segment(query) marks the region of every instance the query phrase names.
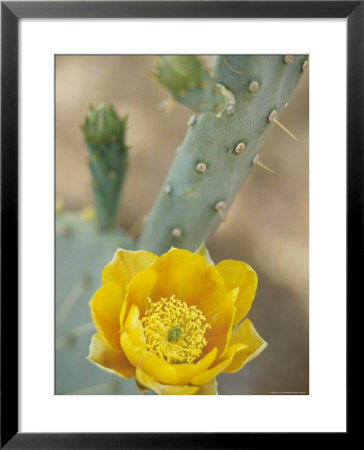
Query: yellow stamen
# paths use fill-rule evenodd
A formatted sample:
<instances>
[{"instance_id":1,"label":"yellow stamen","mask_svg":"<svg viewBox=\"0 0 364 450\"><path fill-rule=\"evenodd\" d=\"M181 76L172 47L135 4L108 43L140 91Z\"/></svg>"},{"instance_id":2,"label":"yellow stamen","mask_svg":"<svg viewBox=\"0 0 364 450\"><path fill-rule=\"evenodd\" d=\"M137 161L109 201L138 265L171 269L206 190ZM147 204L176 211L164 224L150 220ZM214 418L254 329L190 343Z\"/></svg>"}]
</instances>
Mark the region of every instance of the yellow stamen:
<instances>
[{"instance_id":1,"label":"yellow stamen","mask_svg":"<svg viewBox=\"0 0 364 450\"><path fill-rule=\"evenodd\" d=\"M206 323L206 319L201 311L195 306L188 306L185 302L178 299L173 295L169 299L161 298L157 303L148 298L149 306L142 321L144 328L144 333L146 338L148 350L170 363L191 363L201 356L202 350L207 344L205 333L208 328L211 328L210 324Z\"/></svg>"}]
</instances>

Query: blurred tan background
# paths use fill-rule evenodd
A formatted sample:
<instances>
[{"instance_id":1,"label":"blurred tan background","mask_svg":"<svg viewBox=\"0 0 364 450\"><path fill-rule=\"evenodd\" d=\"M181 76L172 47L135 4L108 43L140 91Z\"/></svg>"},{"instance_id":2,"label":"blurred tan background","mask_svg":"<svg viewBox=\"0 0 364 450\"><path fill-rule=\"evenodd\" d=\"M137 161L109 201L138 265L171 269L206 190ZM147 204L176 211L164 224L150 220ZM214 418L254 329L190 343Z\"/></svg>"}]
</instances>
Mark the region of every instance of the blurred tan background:
<instances>
[{"instance_id":1,"label":"blurred tan background","mask_svg":"<svg viewBox=\"0 0 364 450\"><path fill-rule=\"evenodd\" d=\"M249 315L258 331L270 345L261 355L236 374L224 374L218 377L220 394L236 394L309 393L308 352L308 222L309 218L308 189L308 119L309 115L308 94L308 73L305 72L287 107L278 119L299 138L298 143L277 126L274 127L261 153L261 161L276 171L275 175L255 166L236 198L225 220L207 244L215 263L223 259L245 260L258 272L259 284L256 297ZM183 141L190 112L177 104L168 115L163 107L169 95L144 74L153 70L154 56L56 56L56 196L63 199L66 209L78 209L93 204L85 148L79 127L87 113L89 104L113 104L121 116L128 114L127 142L130 146L130 165L122 196L122 205L118 223L136 237L143 219L152 207L162 183L175 156L176 149ZM206 64L212 65L214 57L204 57Z\"/></svg>"}]
</instances>

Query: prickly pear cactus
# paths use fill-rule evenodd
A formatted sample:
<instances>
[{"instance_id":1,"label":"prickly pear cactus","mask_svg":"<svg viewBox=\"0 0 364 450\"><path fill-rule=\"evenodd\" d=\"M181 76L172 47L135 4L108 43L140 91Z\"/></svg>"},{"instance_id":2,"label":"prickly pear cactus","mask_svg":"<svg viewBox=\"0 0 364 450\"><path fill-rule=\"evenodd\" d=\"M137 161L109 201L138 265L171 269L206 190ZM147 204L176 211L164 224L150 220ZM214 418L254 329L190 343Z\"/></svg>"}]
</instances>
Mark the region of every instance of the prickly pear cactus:
<instances>
[{"instance_id":1,"label":"prickly pear cactus","mask_svg":"<svg viewBox=\"0 0 364 450\"><path fill-rule=\"evenodd\" d=\"M90 316L89 301L100 285L102 268L111 260L117 248L133 250L139 248L161 254L173 246L194 251L206 241L224 217L238 190L256 162L264 142L271 129L279 123L277 119L307 66L307 56L276 55L260 56L217 56L214 72L210 74L196 56L163 56L158 59L155 76L177 101L191 109L194 113L189 120L187 133L137 243L114 225L128 160L127 147L124 141L126 119L120 119L112 106L91 107L82 128L88 152L96 214L96 220L86 220L80 213L60 212L56 218L56 394L137 394L133 380L125 380L102 371L86 359L92 335L95 331Z\"/></svg>"},{"instance_id":2,"label":"prickly pear cactus","mask_svg":"<svg viewBox=\"0 0 364 450\"><path fill-rule=\"evenodd\" d=\"M139 247L160 254L166 251L172 246L183 248L193 251L209 238L225 215L235 196L257 159L265 140L300 79L303 72L307 66L307 57L303 55L249 55L247 56L218 56L212 76L223 90L226 101L224 109L218 113L209 112L192 116L189 122L189 129L165 181L158 198L147 220L139 240Z\"/></svg>"},{"instance_id":3,"label":"prickly pear cactus","mask_svg":"<svg viewBox=\"0 0 364 450\"><path fill-rule=\"evenodd\" d=\"M105 232L100 232L95 222L86 220L79 213L61 212L56 219L56 371L56 394L137 394L134 383L114 377L100 370L86 360L91 337L95 330L90 317L89 302L95 291L99 288L102 268L111 259L117 248L133 249L135 245L132 239L121 231L116 229Z\"/></svg>"},{"instance_id":4,"label":"prickly pear cactus","mask_svg":"<svg viewBox=\"0 0 364 450\"><path fill-rule=\"evenodd\" d=\"M81 128L83 132L89 155L89 165L93 180L92 185L94 196L94 201L97 218L100 228L105 229L109 228L113 226L118 208L121 188L126 173L128 162L128 158L127 147L124 142L124 137L126 122L126 118L120 119L113 107L102 105L97 108L90 106L90 111Z\"/></svg>"}]
</instances>

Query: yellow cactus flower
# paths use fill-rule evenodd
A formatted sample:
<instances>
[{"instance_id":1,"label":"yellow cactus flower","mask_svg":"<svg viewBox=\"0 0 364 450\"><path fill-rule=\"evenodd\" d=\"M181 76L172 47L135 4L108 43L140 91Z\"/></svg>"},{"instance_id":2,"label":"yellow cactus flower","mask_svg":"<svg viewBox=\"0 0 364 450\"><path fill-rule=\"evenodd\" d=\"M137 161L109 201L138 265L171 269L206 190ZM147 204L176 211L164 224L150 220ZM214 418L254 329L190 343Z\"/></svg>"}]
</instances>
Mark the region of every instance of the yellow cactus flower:
<instances>
[{"instance_id":1,"label":"yellow cactus flower","mask_svg":"<svg viewBox=\"0 0 364 450\"><path fill-rule=\"evenodd\" d=\"M250 309L257 286L257 274L246 262L223 260L215 266L212 262L204 245L196 253L174 248L159 257L151 252L117 250L111 262L106 265L102 272L102 285L96 292L90 302L91 313L97 332L91 339L88 359L103 369L125 378L135 377L135 383L141 391L151 390L162 395L217 395L216 376L222 372L234 373L240 370L243 366L261 353L267 345L257 332L249 319L243 320Z\"/></svg>"}]
</instances>

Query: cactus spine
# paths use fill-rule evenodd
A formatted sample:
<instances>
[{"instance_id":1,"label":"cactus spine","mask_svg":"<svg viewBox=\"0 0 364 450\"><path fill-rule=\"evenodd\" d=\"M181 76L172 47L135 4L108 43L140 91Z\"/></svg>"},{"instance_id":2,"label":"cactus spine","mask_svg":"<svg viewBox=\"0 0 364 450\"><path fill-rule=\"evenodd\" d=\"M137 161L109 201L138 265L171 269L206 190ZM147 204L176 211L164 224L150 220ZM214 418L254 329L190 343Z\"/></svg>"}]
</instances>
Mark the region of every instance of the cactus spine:
<instances>
[{"instance_id":1,"label":"cactus spine","mask_svg":"<svg viewBox=\"0 0 364 450\"><path fill-rule=\"evenodd\" d=\"M118 209L121 187L126 173L128 162L127 148L124 141L126 118L120 119L112 106L101 105L97 109L90 105L90 111L83 124L82 129L89 153L89 165L93 180L92 184L96 214L98 223L101 229L106 229L112 227L114 223Z\"/></svg>"},{"instance_id":2,"label":"cactus spine","mask_svg":"<svg viewBox=\"0 0 364 450\"><path fill-rule=\"evenodd\" d=\"M226 102L224 109L217 114L209 112L198 115L190 123L188 132L164 183L169 189L162 189L143 229L139 241L138 247L160 254L166 251L172 246L188 249L194 251L211 235L221 221L239 189L249 173L276 118L285 105L300 79L308 58L304 55L286 57L282 55L249 55L247 56L219 56L216 61L213 77L223 90Z\"/></svg>"}]
</instances>

